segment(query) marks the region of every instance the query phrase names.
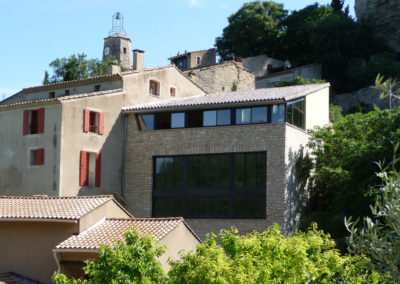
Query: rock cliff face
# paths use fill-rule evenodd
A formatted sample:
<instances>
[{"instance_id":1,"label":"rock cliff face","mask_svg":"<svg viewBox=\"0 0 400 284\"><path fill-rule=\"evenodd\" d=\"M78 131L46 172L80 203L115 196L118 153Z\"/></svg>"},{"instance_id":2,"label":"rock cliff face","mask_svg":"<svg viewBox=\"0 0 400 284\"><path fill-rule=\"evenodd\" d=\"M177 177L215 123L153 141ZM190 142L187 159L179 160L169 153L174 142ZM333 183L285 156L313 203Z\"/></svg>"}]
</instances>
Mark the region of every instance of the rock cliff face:
<instances>
[{"instance_id":1,"label":"rock cliff face","mask_svg":"<svg viewBox=\"0 0 400 284\"><path fill-rule=\"evenodd\" d=\"M355 0L355 12L359 21L368 23L371 25L373 34L378 38L384 40L384 42L396 51L400 52L400 0Z\"/></svg>"}]
</instances>

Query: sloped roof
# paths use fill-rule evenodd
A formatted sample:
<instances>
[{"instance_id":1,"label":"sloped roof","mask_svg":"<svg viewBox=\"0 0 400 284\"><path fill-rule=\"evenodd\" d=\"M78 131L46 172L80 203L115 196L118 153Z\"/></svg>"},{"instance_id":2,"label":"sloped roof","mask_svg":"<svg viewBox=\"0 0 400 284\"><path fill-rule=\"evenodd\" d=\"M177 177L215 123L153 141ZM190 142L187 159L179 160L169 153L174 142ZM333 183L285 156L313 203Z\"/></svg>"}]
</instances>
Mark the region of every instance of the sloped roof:
<instances>
[{"instance_id":1,"label":"sloped roof","mask_svg":"<svg viewBox=\"0 0 400 284\"><path fill-rule=\"evenodd\" d=\"M296 86L282 87L259 89L233 92L209 94L183 98L179 98L143 104L126 107L122 109L125 112L132 112L164 110L180 108L191 108L210 105L209 106L229 104L275 101L287 101L302 97L329 87L330 83L325 83L323 84L300 85Z\"/></svg>"},{"instance_id":2,"label":"sloped roof","mask_svg":"<svg viewBox=\"0 0 400 284\"><path fill-rule=\"evenodd\" d=\"M55 220L78 220L88 213L113 199L112 195L99 195L95 196L76 196L72 197L42 196L0 196L0 221L8 220L29 219L41 219L46 220L50 219Z\"/></svg>"},{"instance_id":3,"label":"sloped roof","mask_svg":"<svg viewBox=\"0 0 400 284\"><path fill-rule=\"evenodd\" d=\"M158 241L162 239L184 221L182 217L174 217L172 218L105 218L90 228L78 235L74 235L70 237L56 246L56 250L73 249L98 250L101 245L113 245L117 239L121 241L125 240L124 234L128 229L133 228L139 230L142 235L146 235L151 234L154 239Z\"/></svg>"},{"instance_id":4,"label":"sloped roof","mask_svg":"<svg viewBox=\"0 0 400 284\"><path fill-rule=\"evenodd\" d=\"M22 276L11 272L6 272L8 273L4 273L0 274L0 284L39 284L39 282L36 282L30 279L26 278Z\"/></svg>"},{"instance_id":5,"label":"sloped roof","mask_svg":"<svg viewBox=\"0 0 400 284\"><path fill-rule=\"evenodd\" d=\"M56 104L61 103L59 102L75 99L90 97L110 94L122 92L123 91L122 87L117 89L106 90L104 91L92 92L70 95L62 96L54 98L49 99L29 100L24 100L16 101L12 103L1 105L0 106L0 111L4 109L12 109L29 106L43 105Z\"/></svg>"}]
</instances>

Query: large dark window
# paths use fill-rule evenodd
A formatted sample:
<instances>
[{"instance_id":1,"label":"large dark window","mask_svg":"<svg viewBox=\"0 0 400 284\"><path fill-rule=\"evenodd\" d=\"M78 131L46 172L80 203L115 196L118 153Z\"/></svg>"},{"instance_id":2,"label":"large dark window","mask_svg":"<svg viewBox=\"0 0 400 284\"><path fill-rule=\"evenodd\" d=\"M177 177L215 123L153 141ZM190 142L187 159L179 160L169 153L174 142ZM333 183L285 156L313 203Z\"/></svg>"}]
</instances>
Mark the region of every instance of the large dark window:
<instances>
[{"instance_id":1,"label":"large dark window","mask_svg":"<svg viewBox=\"0 0 400 284\"><path fill-rule=\"evenodd\" d=\"M231 110L229 109L223 109L219 110L215 110L205 111L203 113L203 126L215 126L230 125L231 123Z\"/></svg>"},{"instance_id":2,"label":"large dark window","mask_svg":"<svg viewBox=\"0 0 400 284\"><path fill-rule=\"evenodd\" d=\"M236 109L236 124L248 124L253 123L251 124L262 123L267 123L268 119L267 112L267 106L262 106L264 107L241 108Z\"/></svg>"},{"instance_id":3,"label":"large dark window","mask_svg":"<svg viewBox=\"0 0 400 284\"><path fill-rule=\"evenodd\" d=\"M304 98L301 99L293 101L287 103L287 122L296 126L303 129L305 128L304 104L304 103Z\"/></svg>"},{"instance_id":4,"label":"large dark window","mask_svg":"<svg viewBox=\"0 0 400 284\"><path fill-rule=\"evenodd\" d=\"M281 104L277 105L272 105L271 110L271 123L280 123L285 121L285 106L284 104Z\"/></svg>"},{"instance_id":5,"label":"large dark window","mask_svg":"<svg viewBox=\"0 0 400 284\"><path fill-rule=\"evenodd\" d=\"M153 196L153 217L181 216L188 218L266 218L266 152L253 152L251 153L240 153L205 155L176 156L158 157L154 159Z\"/></svg>"}]
</instances>

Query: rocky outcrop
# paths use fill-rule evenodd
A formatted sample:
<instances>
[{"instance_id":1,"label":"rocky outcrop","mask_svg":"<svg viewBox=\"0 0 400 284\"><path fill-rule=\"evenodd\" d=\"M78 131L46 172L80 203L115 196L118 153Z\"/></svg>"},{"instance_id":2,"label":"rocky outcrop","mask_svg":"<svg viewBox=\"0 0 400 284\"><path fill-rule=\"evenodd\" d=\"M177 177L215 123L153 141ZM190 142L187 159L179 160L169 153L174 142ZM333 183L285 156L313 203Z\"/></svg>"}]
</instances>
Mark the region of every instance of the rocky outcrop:
<instances>
[{"instance_id":1,"label":"rocky outcrop","mask_svg":"<svg viewBox=\"0 0 400 284\"><path fill-rule=\"evenodd\" d=\"M371 26L374 36L384 41L389 46L399 53L400 51L400 0L355 0L355 9L356 15L359 21L368 23Z\"/></svg>"}]
</instances>

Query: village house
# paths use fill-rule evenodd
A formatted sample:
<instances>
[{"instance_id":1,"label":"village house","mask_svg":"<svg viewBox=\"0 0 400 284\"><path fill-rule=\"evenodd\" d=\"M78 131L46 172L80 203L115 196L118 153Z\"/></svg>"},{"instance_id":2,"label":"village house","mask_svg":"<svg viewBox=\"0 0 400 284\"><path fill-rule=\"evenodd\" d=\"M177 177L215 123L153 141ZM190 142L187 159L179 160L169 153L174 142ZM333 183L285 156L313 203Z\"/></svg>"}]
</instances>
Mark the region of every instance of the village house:
<instances>
[{"instance_id":1,"label":"village house","mask_svg":"<svg viewBox=\"0 0 400 284\"><path fill-rule=\"evenodd\" d=\"M133 53L133 65L126 53L130 48L130 40L119 30L104 39L104 56L119 54L118 62L128 70L123 72L118 65L112 64L108 75L27 88L0 103L0 194L13 195L85 196L113 193L136 218L183 217L201 239L207 233L236 226L243 232L266 229L271 224L278 223L286 233L292 232L298 223L302 203L298 195L301 190L299 181L295 181L295 158L300 155L308 140L307 129L329 124L329 84L320 84L266 89L254 89L254 74L243 68L240 61L196 67L186 71L194 74L184 73L175 65L144 69L144 51L135 49ZM202 74L228 79L219 81L198 80ZM236 91L231 90L233 82L230 77L238 78ZM218 91L207 92L207 85ZM201 56L200 63L205 64L206 58Z\"/></svg>"},{"instance_id":2,"label":"village house","mask_svg":"<svg viewBox=\"0 0 400 284\"><path fill-rule=\"evenodd\" d=\"M94 196L60 197L38 196L28 197L0 196L0 278L2 274L9 282L4 283L15 283L13 278L26 278L39 283L51 283L51 277L54 272L62 272L68 276L77 278L84 275L82 269L85 260L90 259L94 260L98 259L98 252L101 244L113 245L118 240L124 240L124 233L129 229L136 229L143 235L152 235L159 245L165 245L167 250L159 259L164 268L168 270L167 258L177 259L179 251L183 250L187 251L192 250L201 242L182 218L135 218L120 204L111 196L98 195Z\"/></svg>"}]
</instances>

